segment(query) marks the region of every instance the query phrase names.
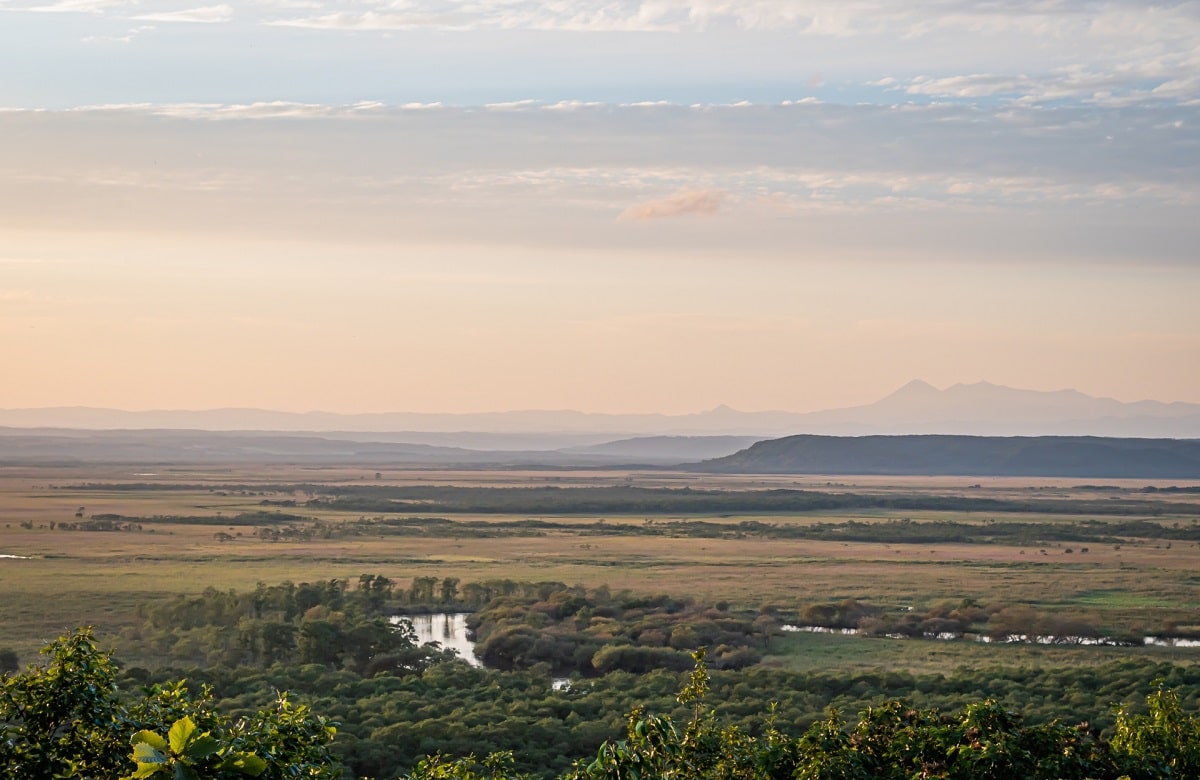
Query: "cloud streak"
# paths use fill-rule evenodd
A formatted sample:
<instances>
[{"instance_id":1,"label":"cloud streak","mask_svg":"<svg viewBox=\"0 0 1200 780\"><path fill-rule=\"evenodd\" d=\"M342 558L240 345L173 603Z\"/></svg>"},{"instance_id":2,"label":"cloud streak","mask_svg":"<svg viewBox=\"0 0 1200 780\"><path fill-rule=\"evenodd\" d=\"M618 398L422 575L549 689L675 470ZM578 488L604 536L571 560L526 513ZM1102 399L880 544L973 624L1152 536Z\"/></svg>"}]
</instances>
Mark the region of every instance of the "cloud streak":
<instances>
[{"instance_id":1,"label":"cloud streak","mask_svg":"<svg viewBox=\"0 0 1200 780\"><path fill-rule=\"evenodd\" d=\"M632 222L674 218L689 215L711 216L717 213L727 194L721 190L705 189L683 189L665 198L639 203L624 210L617 218L619 222Z\"/></svg>"},{"instance_id":2,"label":"cloud streak","mask_svg":"<svg viewBox=\"0 0 1200 780\"><path fill-rule=\"evenodd\" d=\"M360 0L323 6L327 12L277 16L266 23L274 25L337 30L382 30L437 29L444 30L515 29L602 32L705 32L731 30L743 32L788 31L806 35L835 38L873 36L930 37L943 32L988 36L1019 35L1059 41L1085 38L1139 40L1151 45L1187 41L1200 22L1195 3L1137 2L1133 0L1081 0L1069 4L1038 0L1028 0L984 5L966 0L919 0L902 4L877 0L671 0L564 0L548 3L531 0L477 0L469 4L440 0L409 0L403 3Z\"/></svg>"},{"instance_id":3,"label":"cloud streak","mask_svg":"<svg viewBox=\"0 0 1200 780\"><path fill-rule=\"evenodd\" d=\"M112 9L119 8L129 5L132 0L62 0L48 5L36 5L23 8L17 7L10 7L5 10L24 10L41 13L77 13L100 14Z\"/></svg>"},{"instance_id":4,"label":"cloud streak","mask_svg":"<svg viewBox=\"0 0 1200 780\"><path fill-rule=\"evenodd\" d=\"M228 22L233 18L234 12L233 7L227 4L208 6L172 11L165 11L136 15L131 18L144 21L194 23L200 23L207 24Z\"/></svg>"},{"instance_id":5,"label":"cloud streak","mask_svg":"<svg viewBox=\"0 0 1200 780\"><path fill-rule=\"evenodd\" d=\"M1136 106L1146 104L1190 105L1200 97L1200 1L1129 0L1014 0L983 4L969 0L658 0L239 0L195 7L182 0L150 4L132 0L6 0L0 7L10 19L23 11L75 16L70 42L132 42L128 19L172 25L171 36L196 35L193 43L155 54L178 77L160 98L190 103L226 94L243 103L270 102L285 96L303 103L330 98L451 104L465 93L472 104L505 104L532 96L563 111L602 100L734 102L758 96L771 84L777 101L809 99L882 103L949 100L977 104ZM197 55L204 25L229 24L249 45L227 54L228 69L212 69ZM92 62L95 82L117 92L123 75L146 67L132 46L124 47L131 62ZM380 76L422 67L433 58L441 64L417 87ZM47 101L38 107L145 99L132 91L64 102ZM27 82L26 95L74 91L86 78L58 85ZM313 36L324 32L320 78L305 65ZM58 63L75 53L50 35L43 58ZM563 94L562 86L577 78L595 91ZM250 85L232 75L252 68L260 75ZM270 51L266 64L252 53ZM29 72L51 71L30 62Z\"/></svg>"},{"instance_id":6,"label":"cloud streak","mask_svg":"<svg viewBox=\"0 0 1200 780\"><path fill-rule=\"evenodd\" d=\"M1200 229L1191 216L1200 205L1200 161L1194 156L1200 107L1049 109L1015 107L987 110L962 105L848 106L829 105L625 106L610 104L564 110L552 104L519 110L268 102L256 104L154 104L99 106L84 111L0 113L0 170L0 228L72 233L92 229L172 231L296 240L376 242L470 240L537 246L669 246L703 253L743 246L761 256L787 255L797 247L858 247L870 252L917 246L929 256L982 251L1146 258L1146 262L1194 264Z\"/></svg>"}]
</instances>

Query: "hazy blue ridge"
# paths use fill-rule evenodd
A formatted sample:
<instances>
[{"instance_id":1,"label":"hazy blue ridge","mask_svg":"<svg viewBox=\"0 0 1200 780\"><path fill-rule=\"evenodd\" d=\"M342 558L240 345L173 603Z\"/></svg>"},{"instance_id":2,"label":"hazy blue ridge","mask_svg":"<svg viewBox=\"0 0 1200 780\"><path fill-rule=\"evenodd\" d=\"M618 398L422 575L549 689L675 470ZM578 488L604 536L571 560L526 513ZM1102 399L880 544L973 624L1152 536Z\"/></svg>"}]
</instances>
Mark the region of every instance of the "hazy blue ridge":
<instances>
[{"instance_id":1,"label":"hazy blue ridge","mask_svg":"<svg viewBox=\"0 0 1200 780\"><path fill-rule=\"evenodd\" d=\"M838 437L814 435L798 435L759 442L735 454L690 465L691 470L716 473L928 475L1086 477L1166 479L1200 479L1200 440L1081 437L995 437L934 435Z\"/></svg>"}]
</instances>

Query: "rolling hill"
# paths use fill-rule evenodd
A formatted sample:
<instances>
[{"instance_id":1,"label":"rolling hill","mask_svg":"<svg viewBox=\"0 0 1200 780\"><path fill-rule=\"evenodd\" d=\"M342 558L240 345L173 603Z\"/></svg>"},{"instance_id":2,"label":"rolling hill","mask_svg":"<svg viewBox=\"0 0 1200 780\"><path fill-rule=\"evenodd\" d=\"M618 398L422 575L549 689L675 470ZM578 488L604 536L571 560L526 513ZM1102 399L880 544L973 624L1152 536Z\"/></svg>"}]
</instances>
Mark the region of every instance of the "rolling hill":
<instances>
[{"instance_id":1,"label":"rolling hill","mask_svg":"<svg viewBox=\"0 0 1200 780\"><path fill-rule=\"evenodd\" d=\"M1150 439L1082 437L997 437L934 435L840 437L813 435L799 435L759 442L738 453L689 466L690 470L718 473L930 475L1178 479L1200 479L1200 440Z\"/></svg>"}]
</instances>

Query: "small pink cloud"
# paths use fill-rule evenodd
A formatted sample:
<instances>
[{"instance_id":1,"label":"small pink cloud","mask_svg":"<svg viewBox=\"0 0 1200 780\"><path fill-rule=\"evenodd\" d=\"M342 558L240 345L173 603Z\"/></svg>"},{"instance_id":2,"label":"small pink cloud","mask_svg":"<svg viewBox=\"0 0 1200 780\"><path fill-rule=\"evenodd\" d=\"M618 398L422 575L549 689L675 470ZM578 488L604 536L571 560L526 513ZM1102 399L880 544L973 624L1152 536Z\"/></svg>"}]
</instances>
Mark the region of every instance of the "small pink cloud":
<instances>
[{"instance_id":1,"label":"small pink cloud","mask_svg":"<svg viewBox=\"0 0 1200 780\"><path fill-rule=\"evenodd\" d=\"M715 214L720 207L726 195L725 191L710 189L683 189L663 199L646 202L629 207L618 216L618 221L641 221L655 219L672 218L691 214L710 215Z\"/></svg>"}]
</instances>

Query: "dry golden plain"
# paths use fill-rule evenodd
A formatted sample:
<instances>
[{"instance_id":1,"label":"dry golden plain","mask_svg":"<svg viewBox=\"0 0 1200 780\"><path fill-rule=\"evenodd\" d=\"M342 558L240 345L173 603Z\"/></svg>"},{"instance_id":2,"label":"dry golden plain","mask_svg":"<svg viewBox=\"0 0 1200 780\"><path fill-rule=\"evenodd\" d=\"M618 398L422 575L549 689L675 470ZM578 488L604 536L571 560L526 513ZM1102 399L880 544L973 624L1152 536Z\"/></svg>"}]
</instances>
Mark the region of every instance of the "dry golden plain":
<instances>
[{"instance_id":1,"label":"dry golden plain","mask_svg":"<svg viewBox=\"0 0 1200 780\"><path fill-rule=\"evenodd\" d=\"M297 582L380 573L404 584L416 576L457 577L466 582L497 578L558 581L648 592L664 592L755 608L774 605L785 617L805 603L855 598L899 608L927 608L943 600L1019 604L1088 615L1106 628L1154 631L1167 619L1182 624L1200 623L1200 545L1134 539L1120 545L1036 545L940 543L894 544L732 536L706 538L592 533L600 521L613 526L698 518L730 525L749 520L778 524L947 520L982 524L996 516L958 512L828 512L742 515L554 516L556 530L487 536L447 531L437 536L339 535L302 541L267 541L251 526L154 522L154 516L230 516L263 510L262 500L283 498L273 486L343 484L504 486L660 486L736 490L789 487L829 491L1001 497L1016 495L1095 496L1072 480L841 477L775 478L698 475L653 471L442 471L348 468L163 469L107 468L10 468L0 471L0 554L23 557L0 559L0 644L26 654L45 640L78 625L97 625L103 635L136 621L138 605L169 594L199 592L208 587L243 590L260 583ZM62 530L81 510L85 518L106 513L141 519L142 531ZM284 511L319 519L333 529L353 527L362 514L304 507L304 494L285 494L299 505ZM451 521L505 522L527 516L444 514ZM1157 522L1194 522L1190 517L1172 518L1168 499L1152 493L1164 506ZM1070 522L1078 517L1020 515L1021 521ZM114 490L96 486L132 483L160 489ZM1105 481L1106 485L1132 490L1146 484Z\"/></svg>"}]
</instances>

